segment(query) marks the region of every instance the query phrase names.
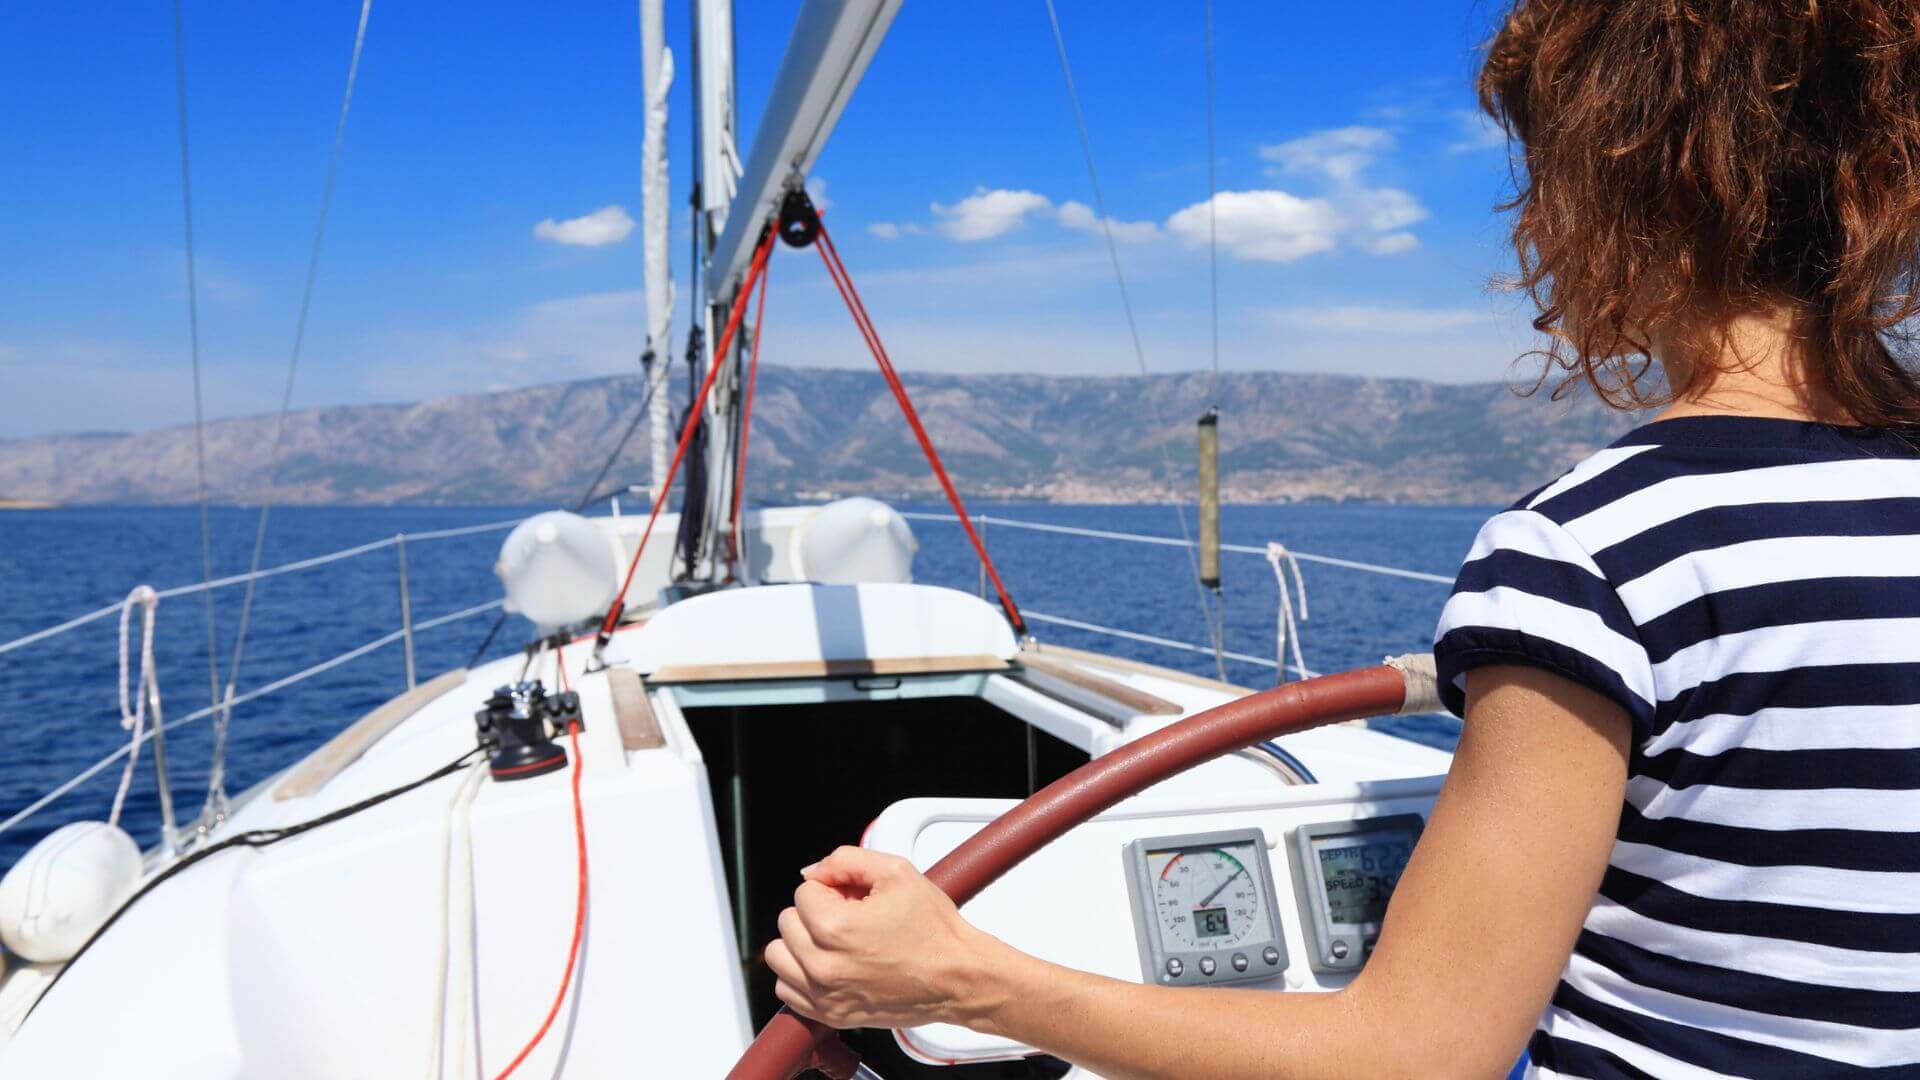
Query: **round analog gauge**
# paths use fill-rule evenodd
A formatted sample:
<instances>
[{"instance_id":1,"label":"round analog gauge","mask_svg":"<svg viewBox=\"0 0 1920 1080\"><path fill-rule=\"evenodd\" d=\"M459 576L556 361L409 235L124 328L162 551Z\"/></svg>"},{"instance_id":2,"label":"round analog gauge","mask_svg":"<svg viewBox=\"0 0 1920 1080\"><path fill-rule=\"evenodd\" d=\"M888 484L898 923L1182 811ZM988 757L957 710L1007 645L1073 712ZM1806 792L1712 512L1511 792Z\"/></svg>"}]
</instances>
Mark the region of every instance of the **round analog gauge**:
<instances>
[{"instance_id":1,"label":"round analog gauge","mask_svg":"<svg viewBox=\"0 0 1920 1080\"><path fill-rule=\"evenodd\" d=\"M1157 867L1155 882L1155 905L1162 939L1170 949L1184 951L1212 950L1243 943L1249 939L1257 925L1264 925L1266 913L1261 910L1261 891L1244 860L1253 858L1249 845L1234 845L1230 848L1212 848L1173 852L1152 852L1149 867Z\"/></svg>"}]
</instances>

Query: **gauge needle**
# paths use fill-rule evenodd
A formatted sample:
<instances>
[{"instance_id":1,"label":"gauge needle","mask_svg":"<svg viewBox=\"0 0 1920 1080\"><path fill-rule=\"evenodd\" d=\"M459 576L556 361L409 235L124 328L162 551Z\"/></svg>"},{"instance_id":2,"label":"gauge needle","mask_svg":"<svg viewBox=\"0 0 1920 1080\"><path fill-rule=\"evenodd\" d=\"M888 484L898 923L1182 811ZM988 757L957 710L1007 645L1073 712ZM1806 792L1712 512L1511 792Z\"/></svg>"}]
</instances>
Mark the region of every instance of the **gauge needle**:
<instances>
[{"instance_id":1,"label":"gauge needle","mask_svg":"<svg viewBox=\"0 0 1920 1080\"><path fill-rule=\"evenodd\" d=\"M1246 872L1243 865L1236 872L1223 882L1204 898L1197 906L1203 908L1207 907L1221 892L1239 876Z\"/></svg>"}]
</instances>

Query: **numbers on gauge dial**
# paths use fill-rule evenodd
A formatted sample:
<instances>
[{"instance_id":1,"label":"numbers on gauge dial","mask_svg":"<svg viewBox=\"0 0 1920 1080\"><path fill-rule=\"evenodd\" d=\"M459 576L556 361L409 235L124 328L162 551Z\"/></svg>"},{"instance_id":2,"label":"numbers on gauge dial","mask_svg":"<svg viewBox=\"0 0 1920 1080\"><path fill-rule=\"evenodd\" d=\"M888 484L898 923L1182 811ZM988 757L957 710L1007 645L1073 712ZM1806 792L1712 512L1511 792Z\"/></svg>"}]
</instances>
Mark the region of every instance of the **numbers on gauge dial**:
<instances>
[{"instance_id":1,"label":"numbers on gauge dial","mask_svg":"<svg viewBox=\"0 0 1920 1080\"><path fill-rule=\"evenodd\" d=\"M1155 907L1162 937L1170 948L1182 950L1212 950L1245 942L1266 918L1261 908L1261 892L1244 860L1252 857L1250 852L1236 853L1223 847L1206 849L1149 853L1149 866L1154 872Z\"/></svg>"}]
</instances>

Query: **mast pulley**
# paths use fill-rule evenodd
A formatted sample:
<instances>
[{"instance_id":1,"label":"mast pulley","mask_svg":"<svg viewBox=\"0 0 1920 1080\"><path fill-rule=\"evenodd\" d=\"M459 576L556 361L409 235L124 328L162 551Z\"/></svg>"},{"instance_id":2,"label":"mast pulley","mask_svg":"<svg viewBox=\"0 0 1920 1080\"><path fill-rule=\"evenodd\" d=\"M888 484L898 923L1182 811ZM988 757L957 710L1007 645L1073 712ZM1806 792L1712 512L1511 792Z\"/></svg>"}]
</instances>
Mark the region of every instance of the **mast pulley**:
<instances>
[{"instance_id":1,"label":"mast pulley","mask_svg":"<svg viewBox=\"0 0 1920 1080\"><path fill-rule=\"evenodd\" d=\"M803 186L796 183L785 194L780 205L777 222L777 229L780 239L790 247L801 249L811 246L820 234L821 222L817 209Z\"/></svg>"}]
</instances>

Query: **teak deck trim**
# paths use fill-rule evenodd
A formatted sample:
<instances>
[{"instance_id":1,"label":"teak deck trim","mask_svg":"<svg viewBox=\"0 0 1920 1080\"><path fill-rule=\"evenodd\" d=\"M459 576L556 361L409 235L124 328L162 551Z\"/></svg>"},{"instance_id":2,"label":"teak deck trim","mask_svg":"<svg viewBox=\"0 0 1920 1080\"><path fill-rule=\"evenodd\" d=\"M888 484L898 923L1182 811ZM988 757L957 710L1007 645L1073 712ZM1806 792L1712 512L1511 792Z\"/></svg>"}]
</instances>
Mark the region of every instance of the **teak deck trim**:
<instances>
[{"instance_id":1,"label":"teak deck trim","mask_svg":"<svg viewBox=\"0 0 1920 1080\"><path fill-rule=\"evenodd\" d=\"M1098 674L1076 664L1032 650L1022 651L1020 659L1023 667L1029 671L1053 678L1122 707L1134 715L1179 716L1186 711L1184 707L1169 700Z\"/></svg>"},{"instance_id":2,"label":"teak deck trim","mask_svg":"<svg viewBox=\"0 0 1920 1080\"><path fill-rule=\"evenodd\" d=\"M1145 674L1242 698L1255 692L1250 688L1157 665L1054 644L1032 645L1024 647L1021 654L1023 662L1032 655L1053 655L1114 671Z\"/></svg>"},{"instance_id":3,"label":"teak deck trim","mask_svg":"<svg viewBox=\"0 0 1920 1080\"><path fill-rule=\"evenodd\" d=\"M813 660L704 664L665 665L654 671L649 679L656 685L699 682L754 681L832 677L881 676L1007 670L1010 665L1006 660L987 654L886 658L854 660Z\"/></svg>"},{"instance_id":4,"label":"teak deck trim","mask_svg":"<svg viewBox=\"0 0 1920 1080\"><path fill-rule=\"evenodd\" d=\"M657 749L665 745L664 735L648 699L645 683L638 673L629 668L611 668L605 674L623 750Z\"/></svg>"}]
</instances>

